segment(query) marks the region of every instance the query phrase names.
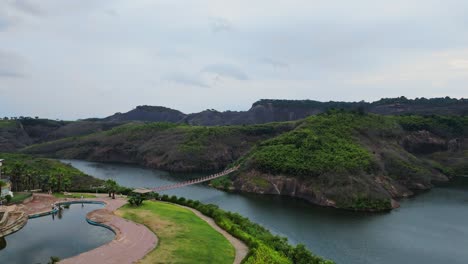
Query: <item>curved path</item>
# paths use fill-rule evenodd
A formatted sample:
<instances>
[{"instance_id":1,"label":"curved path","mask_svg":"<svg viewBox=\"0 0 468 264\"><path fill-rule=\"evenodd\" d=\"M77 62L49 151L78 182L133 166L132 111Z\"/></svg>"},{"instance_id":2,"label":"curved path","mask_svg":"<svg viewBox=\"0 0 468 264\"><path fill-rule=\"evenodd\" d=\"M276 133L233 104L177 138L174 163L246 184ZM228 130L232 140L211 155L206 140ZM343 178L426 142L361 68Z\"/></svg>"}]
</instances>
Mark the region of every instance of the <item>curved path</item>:
<instances>
[{"instance_id":1,"label":"curved path","mask_svg":"<svg viewBox=\"0 0 468 264\"><path fill-rule=\"evenodd\" d=\"M102 246L67 259L59 262L61 263L80 264L99 263L101 264L134 263L141 259L153 249L156 247L158 240L155 234L146 227L128 220L119 217L113 214L113 212L128 202L123 199L105 200L106 204L106 208L93 211L88 214L87 218L95 222L109 226L115 231L116 237L110 242ZM95 200L101 200L99 198Z\"/></svg>"},{"instance_id":2,"label":"curved path","mask_svg":"<svg viewBox=\"0 0 468 264\"><path fill-rule=\"evenodd\" d=\"M94 201L105 203L105 207L88 213L87 218L92 221L111 227L116 234L115 238L110 242L97 248L63 260L59 263L72 264L88 264L92 263L109 264L134 263L143 258L148 253L155 248L158 242L156 235L145 226L119 217L113 214L113 212L127 203L126 199L121 198L111 199L105 196L95 198L87 198L82 201ZM44 199L46 202L45 207L50 211L51 201L59 202L81 201L80 199L55 199L52 195L37 194L32 201L36 200L36 210L34 210L34 201L31 205L33 206L30 211L34 214L44 212L43 208L39 204L45 205L38 200Z\"/></svg>"},{"instance_id":3,"label":"curved path","mask_svg":"<svg viewBox=\"0 0 468 264\"><path fill-rule=\"evenodd\" d=\"M233 246L235 249L235 253L236 251L235 257L234 264L240 264L244 258L245 258L248 253L249 250L246 244L240 240L236 238L223 229L218 226L213 219L202 214L202 213L195 209L188 207L176 204L173 204L187 209L191 211L200 218L204 220L206 222L214 229L224 236Z\"/></svg>"},{"instance_id":4,"label":"curved path","mask_svg":"<svg viewBox=\"0 0 468 264\"><path fill-rule=\"evenodd\" d=\"M127 203L126 199L122 198L111 199L105 195L100 194L98 198L87 198L82 201L88 201L103 202L106 207L88 213L87 218L91 221L111 227L117 236L110 242L97 248L63 260L59 263L70 264L87 264L91 263L110 264L134 263L141 259L157 246L158 240L157 236L145 226L116 216L113 212ZM233 246L236 252L234 264L240 264L248 253L249 249L244 243L227 232L218 226L213 219L192 208L175 204L173 204L178 206L183 207L191 211L206 222L213 228L224 236ZM50 211L50 203L70 202L74 201L78 202L82 199L56 199L52 195L40 194L34 194L33 200L26 204L27 212L31 215Z\"/></svg>"}]
</instances>

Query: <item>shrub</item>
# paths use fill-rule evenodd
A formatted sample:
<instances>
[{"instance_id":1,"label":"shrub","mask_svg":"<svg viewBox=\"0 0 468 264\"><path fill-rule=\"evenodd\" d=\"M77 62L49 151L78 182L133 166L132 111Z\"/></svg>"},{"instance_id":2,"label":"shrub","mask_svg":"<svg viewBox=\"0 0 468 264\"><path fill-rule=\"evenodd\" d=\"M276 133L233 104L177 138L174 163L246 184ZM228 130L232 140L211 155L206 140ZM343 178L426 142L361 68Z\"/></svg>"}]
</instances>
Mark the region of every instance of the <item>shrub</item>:
<instances>
[{"instance_id":1,"label":"shrub","mask_svg":"<svg viewBox=\"0 0 468 264\"><path fill-rule=\"evenodd\" d=\"M189 206L214 219L216 224L235 237L241 240L249 246L250 251L248 255L242 263L259 263L284 264L288 263L301 264L333 264L332 261L325 260L320 257L314 255L303 246L305 245L299 245L295 247L289 244L287 238L273 235L265 228L253 222L237 213L227 212L220 209L217 205L211 204L203 204L198 201L186 200L182 197L178 199L176 196L169 197L163 194L163 200L168 200L174 203Z\"/></svg>"},{"instance_id":2,"label":"shrub","mask_svg":"<svg viewBox=\"0 0 468 264\"><path fill-rule=\"evenodd\" d=\"M129 201L130 205L140 206L143 202L144 201L144 197L143 197L139 195L133 195L128 198L128 203Z\"/></svg>"}]
</instances>

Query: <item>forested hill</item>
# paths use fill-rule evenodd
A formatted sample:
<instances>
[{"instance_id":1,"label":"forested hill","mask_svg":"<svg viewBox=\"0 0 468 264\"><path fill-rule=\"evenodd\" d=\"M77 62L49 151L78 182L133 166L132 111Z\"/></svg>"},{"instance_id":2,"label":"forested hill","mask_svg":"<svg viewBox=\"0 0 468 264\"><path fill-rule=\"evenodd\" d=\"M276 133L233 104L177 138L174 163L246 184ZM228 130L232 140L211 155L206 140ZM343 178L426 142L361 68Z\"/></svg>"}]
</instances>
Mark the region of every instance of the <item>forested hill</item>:
<instances>
[{"instance_id":1,"label":"forested hill","mask_svg":"<svg viewBox=\"0 0 468 264\"><path fill-rule=\"evenodd\" d=\"M277 100L265 99L255 102L249 110L237 112L233 111L220 112L213 109L203 111L199 113L187 114L169 108L157 106L139 106L127 113L117 113L104 119L94 118L75 121L63 121L26 117L11 118L5 117L0 122L0 151L13 151L34 144L75 136L80 136L110 129L119 125L132 122L167 122L171 123L208 126L261 124L272 122L294 121L334 109L340 109L363 113L375 113L385 115L401 115L408 114L431 115L453 115L466 116L468 112L468 99L456 99L447 97L427 99L423 98L411 99L400 97L383 99L371 103L363 102L322 102L310 100Z\"/></svg>"},{"instance_id":2,"label":"forested hill","mask_svg":"<svg viewBox=\"0 0 468 264\"><path fill-rule=\"evenodd\" d=\"M109 130L78 137L73 137L31 146L21 150L27 153L53 157L139 164L149 167L174 171L218 171L236 163L241 165L241 170L227 178L213 182L218 187L248 192L294 196L322 205L359 210L385 210L397 206L396 199L413 194L414 190L430 189L434 182L447 180L458 175L468 175L468 117L456 116L419 116L415 115L387 116L356 111L330 110L324 113L296 121L251 125L229 126L191 126L186 124L160 123L129 123Z\"/></svg>"}]
</instances>

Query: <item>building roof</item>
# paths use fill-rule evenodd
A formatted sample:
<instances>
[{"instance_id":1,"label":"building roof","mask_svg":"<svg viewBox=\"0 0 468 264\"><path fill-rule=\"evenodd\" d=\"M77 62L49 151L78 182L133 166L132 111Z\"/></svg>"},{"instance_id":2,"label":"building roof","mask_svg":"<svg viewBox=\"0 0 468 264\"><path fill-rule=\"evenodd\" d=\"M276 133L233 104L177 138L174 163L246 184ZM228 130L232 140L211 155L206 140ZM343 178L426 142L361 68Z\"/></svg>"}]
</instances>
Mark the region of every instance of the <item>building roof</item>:
<instances>
[{"instance_id":1,"label":"building roof","mask_svg":"<svg viewBox=\"0 0 468 264\"><path fill-rule=\"evenodd\" d=\"M137 188L132 191L134 193L145 194L153 192L152 190L143 188Z\"/></svg>"}]
</instances>

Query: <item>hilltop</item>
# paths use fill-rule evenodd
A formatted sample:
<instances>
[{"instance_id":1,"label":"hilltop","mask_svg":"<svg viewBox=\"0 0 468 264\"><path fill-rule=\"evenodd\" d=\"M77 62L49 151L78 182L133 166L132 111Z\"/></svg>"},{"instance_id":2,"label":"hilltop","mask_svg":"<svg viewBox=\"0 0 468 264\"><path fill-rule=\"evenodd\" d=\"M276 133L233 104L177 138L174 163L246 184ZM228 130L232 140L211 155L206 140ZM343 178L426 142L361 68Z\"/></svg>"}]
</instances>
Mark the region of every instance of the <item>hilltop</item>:
<instances>
[{"instance_id":1,"label":"hilltop","mask_svg":"<svg viewBox=\"0 0 468 264\"><path fill-rule=\"evenodd\" d=\"M358 210L387 210L397 206L397 199L412 195L414 191L431 189L434 183L446 181L455 176L468 174L468 140L468 117L456 116L421 116L417 115L387 116L355 111L331 110L327 112L296 121L251 125L229 126L192 126L184 124L162 123L143 123L135 122L115 127L109 130L78 137L73 137L31 146L22 150L27 153L62 158L69 158L109 162L135 163L154 168L176 171L206 171L219 170L233 164L241 164L240 172L213 182L218 188L265 194L287 195L304 199L316 204Z\"/></svg>"},{"instance_id":2,"label":"hilltop","mask_svg":"<svg viewBox=\"0 0 468 264\"><path fill-rule=\"evenodd\" d=\"M107 121L143 121L164 122L183 123L193 125L201 125L206 126L223 125L261 124L263 123L289 121L299 120L308 116L325 112L331 109L337 109L361 111L385 115L419 114L422 115L434 114L445 115L468 115L468 99L456 99L447 97L443 98L434 98L428 99L424 98L408 99L404 97L386 98L370 103L362 101L360 102L322 102L311 100L281 100L263 99L255 102L249 110L245 111L230 111L220 112L213 109L208 109L199 113L185 114L179 111L164 107L148 106L139 106L132 110L126 113L117 113L102 120Z\"/></svg>"},{"instance_id":3,"label":"hilltop","mask_svg":"<svg viewBox=\"0 0 468 264\"><path fill-rule=\"evenodd\" d=\"M464 116L468 115L468 99L440 98L434 98L428 99L424 98L408 99L404 97L386 98L371 103L365 102L322 102L311 100L281 100L263 99L255 102L248 111L228 111L222 112L210 109L197 113L186 114L176 110L160 106L139 106L125 113L119 113L103 118L91 118L75 121L64 121L25 117L0 120L0 151L14 151L30 145L70 137L76 137L102 131L106 131L122 124L140 122L166 122L170 123L203 126L250 125L274 122L296 121L314 115L320 114L333 109L353 111L364 113L374 113L384 115L406 115L410 114L427 115L449 115Z\"/></svg>"}]
</instances>

